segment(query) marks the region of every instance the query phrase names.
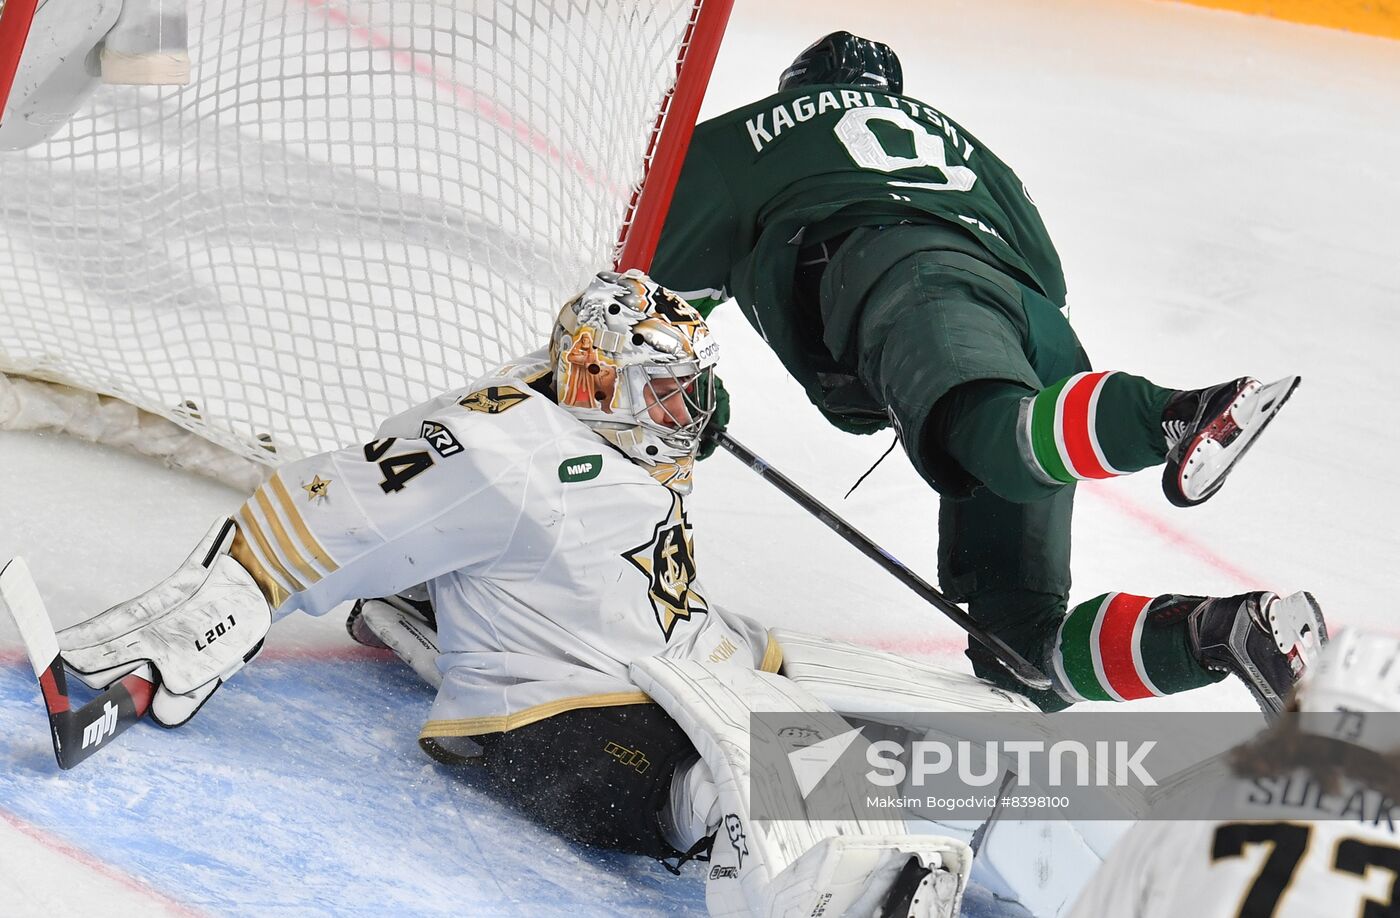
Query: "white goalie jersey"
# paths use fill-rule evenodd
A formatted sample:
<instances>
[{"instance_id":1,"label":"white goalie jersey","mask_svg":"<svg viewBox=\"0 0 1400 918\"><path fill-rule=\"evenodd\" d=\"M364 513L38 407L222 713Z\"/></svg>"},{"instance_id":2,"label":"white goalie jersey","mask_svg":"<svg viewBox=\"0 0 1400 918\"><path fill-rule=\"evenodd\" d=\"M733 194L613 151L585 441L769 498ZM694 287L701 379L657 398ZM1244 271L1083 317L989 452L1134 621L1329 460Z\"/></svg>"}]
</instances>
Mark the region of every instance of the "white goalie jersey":
<instances>
[{"instance_id":1,"label":"white goalie jersey","mask_svg":"<svg viewBox=\"0 0 1400 918\"><path fill-rule=\"evenodd\" d=\"M1400 914L1400 843L1394 822L1400 806L1381 792L1344 780L1337 792L1329 792L1302 770L1277 778L1233 779L1215 801L1235 819L1200 821L1143 821L1131 828L1115 846L1076 902L1069 918L1320 918L1324 916L1376 916Z\"/></svg>"},{"instance_id":2,"label":"white goalie jersey","mask_svg":"<svg viewBox=\"0 0 1400 918\"><path fill-rule=\"evenodd\" d=\"M296 461L280 468L234 517L248 545L239 560L274 598L278 617L298 609L320 615L347 599L388 595L425 582L437 616L443 683L421 737L470 736L511 729L575 708L631 704L648 700L628 678L628 663L657 655L776 670L778 653L763 627L713 606L697 576L694 546L683 500L561 408L530 383L547 379L542 359L509 367L383 423L374 442Z\"/></svg>"}]
</instances>

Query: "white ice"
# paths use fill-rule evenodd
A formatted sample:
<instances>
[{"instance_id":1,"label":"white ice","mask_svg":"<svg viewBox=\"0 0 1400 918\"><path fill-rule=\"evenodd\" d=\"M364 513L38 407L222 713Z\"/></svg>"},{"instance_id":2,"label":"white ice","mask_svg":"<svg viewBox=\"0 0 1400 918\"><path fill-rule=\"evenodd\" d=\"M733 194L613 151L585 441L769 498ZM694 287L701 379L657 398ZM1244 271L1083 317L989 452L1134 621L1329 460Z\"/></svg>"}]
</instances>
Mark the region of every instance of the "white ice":
<instances>
[{"instance_id":1,"label":"white ice","mask_svg":"<svg viewBox=\"0 0 1400 918\"><path fill-rule=\"evenodd\" d=\"M1394 477L1400 312L1400 43L1162 2L1123 0L951 0L936 4L774 0L738 4L706 103L711 114L752 99L809 40L839 27L891 42L903 56L908 92L950 113L1017 169L1034 193L1064 259L1075 326L1098 366L1135 371L1167 385L1193 387L1241 375L1303 374L1302 388L1220 497L1190 512L1168 507L1152 474L1083 489L1076 520L1075 594L1313 590L1336 628L1357 625L1394 631L1390 577L1400 550ZM594 856L529 826L417 751L414 737L429 697L392 664L354 653L338 615L278 625L267 652L180 732L139 726L99 757L67 774L55 769L38 696L9 629L0 636L0 915L99 914L697 914L703 912L700 871L673 880L642 859ZM237 506L240 494L126 455L56 437L0 433L0 558L24 554L61 625L135 593L171 571L213 518ZM777 625L808 629L962 666L958 631L729 457L703 465L691 510L705 582L721 602ZM846 502L840 495L888 446L889 437L851 438L826 427L732 306L714 320L734 401L733 433L927 576L933 577L936 501L896 453ZM1249 696L1230 682L1142 708L1245 709Z\"/></svg>"}]
</instances>

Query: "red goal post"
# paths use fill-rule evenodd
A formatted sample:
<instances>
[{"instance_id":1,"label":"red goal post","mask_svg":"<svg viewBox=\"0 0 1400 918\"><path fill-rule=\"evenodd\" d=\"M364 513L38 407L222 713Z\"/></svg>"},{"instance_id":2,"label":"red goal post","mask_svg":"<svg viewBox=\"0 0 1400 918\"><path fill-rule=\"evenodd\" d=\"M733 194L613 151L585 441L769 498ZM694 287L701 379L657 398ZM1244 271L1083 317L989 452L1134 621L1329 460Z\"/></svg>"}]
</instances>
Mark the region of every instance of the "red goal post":
<instances>
[{"instance_id":1,"label":"red goal post","mask_svg":"<svg viewBox=\"0 0 1400 918\"><path fill-rule=\"evenodd\" d=\"M369 437L380 420L537 346L559 304L600 265L648 266L730 12L733 0L503 0L189 0L191 83L188 87L100 86L51 140L27 150L0 153L0 323L0 428L57 428L134 448L244 485L281 460ZM28 0L0 0L2 16ZM214 454L238 457L239 473Z\"/></svg>"},{"instance_id":2,"label":"red goal post","mask_svg":"<svg viewBox=\"0 0 1400 918\"><path fill-rule=\"evenodd\" d=\"M4 113L5 108L18 67L20 56L25 44L37 5L37 0L0 0L0 116Z\"/></svg>"},{"instance_id":3,"label":"red goal post","mask_svg":"<svg viewBox=\"0 0 1400 918\"><path fill-rule=\"evenodd\" d=\"M733 0L698 0L677 63L677 78L674 86L663 100L653 130L646 159L647 167L642 184L634 196L621 229L616 267L620 270L632 268L648 269L654 256L669 207L732 9Z\"/></svg>"}]
</instances>

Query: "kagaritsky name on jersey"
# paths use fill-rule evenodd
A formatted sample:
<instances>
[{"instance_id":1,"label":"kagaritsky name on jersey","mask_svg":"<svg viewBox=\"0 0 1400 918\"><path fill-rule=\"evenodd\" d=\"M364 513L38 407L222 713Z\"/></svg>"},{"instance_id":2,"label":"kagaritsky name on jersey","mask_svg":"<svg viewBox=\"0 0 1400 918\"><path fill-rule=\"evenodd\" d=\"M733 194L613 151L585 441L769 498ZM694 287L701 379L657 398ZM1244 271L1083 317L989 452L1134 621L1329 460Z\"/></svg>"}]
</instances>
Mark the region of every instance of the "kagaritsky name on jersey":
<instances>
[{"instance_id":1,"label":"kagaritsky name on jersey","mask_svg":"<svg viewBox=\"0 0 1400 918\"><path fill-rule=\"evenodd\" d=\"M870 107L892 108L901 110L940 129L960 152L966 162L976 150L948 119L933 108L911 100L887 94L845 89L837 91L823 91L814 95L803 95L775 107L770 112L762 113L744 122L756 152L760 152L784 130L828 111Z\"/></svg>"},{"instance_id":2,"label":"kagaritsky name on jersey","mask_svg":"<svg viewBox=\"0 0 1400 918\"><path fill-rule=\"evenodd\" d=\"M1310 774L1296 772L1285 776L1252 778L1242 796L1245 804L1276 812L1280 809L1318 813L1324 818L1369 825L1395 833L1394 812L1398 802L1380 792L1364 787L1352 781L1344 781L1339 792L1330 793Z\"/></svg>"}]
</instances>

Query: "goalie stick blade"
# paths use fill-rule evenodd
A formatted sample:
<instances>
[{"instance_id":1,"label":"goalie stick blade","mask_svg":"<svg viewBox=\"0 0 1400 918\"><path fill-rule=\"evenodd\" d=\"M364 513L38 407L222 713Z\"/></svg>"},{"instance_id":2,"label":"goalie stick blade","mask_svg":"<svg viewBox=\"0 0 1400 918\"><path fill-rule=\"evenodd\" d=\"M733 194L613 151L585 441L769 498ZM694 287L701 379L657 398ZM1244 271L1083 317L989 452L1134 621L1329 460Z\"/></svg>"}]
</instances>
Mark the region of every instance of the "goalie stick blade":
<instances>
[{"instance_id":1,"label":"goalie stick blade","mask_svg":"<svg viewBox=\"0 0 1400 918\"><path fill-rule=\"evenodd\" d=\"M15 557L0 570L0 605L4 606L15 623L37 678L42 682L46 673L59 656L59 648L55 632L35 583L23 558Z\"/></svg>"},{"instance_id":2,"label":"goalie stick blade","mask_svg":"<svg viewBox=\"0 0 1400 918\"><path fill-rule=\"evenodd\" d=\"M49 709L56 758L60 767L66 770L72 768L103 748L147 713L156 687L150 679L150 668L144 666L137 673L122 678L77 711L54 712L53 708ZM64 681L61 660L56 660L54 668L60 685ZM66 707L68 699L65 693L63 700Z\"/></svg>"},{"instance_id":3,"label":"goalie stick blade","mask_svg":"<svg viewBox=\"0 0 1400 918\"><path fill-rule=\"evenodd\" d=\"M0 570L0 604L15 622L39 684L48 716L56 760L62 769L69 769L86 759L142 717L149 708L154 689L150 668L145 666L115 683L79 710L72 711L67 689L66 676L55 631L36 585L22 559L14 558Z\"/></svg>"}]
</instances>

